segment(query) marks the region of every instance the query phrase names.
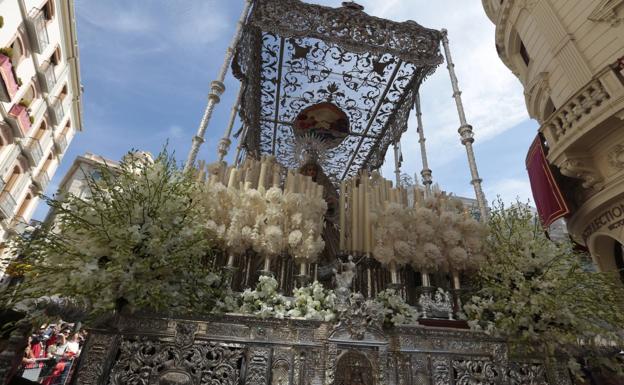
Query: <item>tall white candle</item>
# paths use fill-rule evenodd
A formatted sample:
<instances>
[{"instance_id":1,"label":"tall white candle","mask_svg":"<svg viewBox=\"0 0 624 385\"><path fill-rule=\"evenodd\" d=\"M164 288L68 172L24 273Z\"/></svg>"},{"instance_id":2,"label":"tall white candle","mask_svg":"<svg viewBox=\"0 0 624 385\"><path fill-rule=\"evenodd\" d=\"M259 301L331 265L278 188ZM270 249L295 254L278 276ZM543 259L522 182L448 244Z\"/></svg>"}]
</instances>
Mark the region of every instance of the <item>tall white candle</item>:
<instances>
[{"instance_id":1,"label":"tall white candle","mask_svg":"<svg viewBox=\"0 0 624 385\"><path fill-rule=\"evenodd\" d=\"M359 219L358 210L359 205L358 204L358 189L355 185L355 182L353 182L353 186L355 186L351 189L350 204L350 209L352 212L351 237L352 239L352 251L357 253L358 249L358 223Z\"/></svg>"},{"instance_id":2,"label":"tall white candle","mask_svg":"<svg viewBox=\"0 0 624 385\"><path fill-rule=\"evenodd\" d=\"M263 191L265 190L265 182L267 170L267 166L268 166L267 162L265 158L263 158L261 162L260 171L258 182L258 190L262 192Z\"/></svg>"},{"instance_id":3,"label":"tall white candle","mask_svg":"<svg viewBox=\"0 0 624 385\"><path fill-rule=\"evenodd\" d=\"M339 206L339 247L340 251L345 251L345 224L346 220L345 215L345 203L346 185L344 181L341 181L340 187Z\"/></svg>"},{"instance_id":4,"label":"tall white candle","mask_svg":"<svg viewBox=\"0 0 624 385\"><path fill-rule=\"evenodd\" d=\"M359 196L358 195L359 214L358 233L359 231L358 238L358 250L362 252L364 251L365 231L364 232L365 226L365 188L362 182L358 188Z\"/></svg>"}]
</instances>

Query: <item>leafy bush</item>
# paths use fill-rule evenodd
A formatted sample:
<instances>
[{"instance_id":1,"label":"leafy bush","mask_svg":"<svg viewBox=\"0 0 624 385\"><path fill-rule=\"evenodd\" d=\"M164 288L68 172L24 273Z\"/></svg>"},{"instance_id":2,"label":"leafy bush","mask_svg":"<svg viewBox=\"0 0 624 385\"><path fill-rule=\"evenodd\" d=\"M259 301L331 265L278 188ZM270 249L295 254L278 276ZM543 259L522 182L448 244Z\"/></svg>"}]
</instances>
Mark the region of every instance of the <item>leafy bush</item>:
<instances>
[{"instance_id":1,"label":"leafy bush","mask_svg":"<svg viewBox=\"0 0 624 385\"><path fill-rule=\"evenodd\" d=\"M223 305L223 276L213 269L214 251L210 235L204 224L202 206L197 204L203 186L178 169L173 159L162 152L154 162L131 152L117 168L101 167L97 180L90 175L85 175L90 197L83 198L70 194L60 198L44 198L54 211L54 223L35 230L32 234L18 238L13 245L14 253L20 256L19 265L24 280L14 293L3 292L2 302L24 309L33 317L47 317L44 311L35 308L34 303L41 297L57 296L87 305L89 321L123 306L131 309L202 313L211 312Z\"/></svg>"}]
</instances>

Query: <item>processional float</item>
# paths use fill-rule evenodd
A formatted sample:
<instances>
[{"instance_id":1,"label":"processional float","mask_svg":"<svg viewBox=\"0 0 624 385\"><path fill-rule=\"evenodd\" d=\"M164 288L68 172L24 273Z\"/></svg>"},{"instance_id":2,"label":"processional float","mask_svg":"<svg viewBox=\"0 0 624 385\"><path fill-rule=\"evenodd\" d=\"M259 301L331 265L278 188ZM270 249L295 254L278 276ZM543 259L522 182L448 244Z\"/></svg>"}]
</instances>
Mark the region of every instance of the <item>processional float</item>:
<instances>
[{"instance_id":1,"label":"processional float","mask_svg":"<svg viewBox=\"0 0 624 385\"><path fill-rule=\"evenodd\" d=\"M217 79L211 83L208 102L184 168L206 184L206 191L211 194L208 226L213 228L222 253L215 262L229 273L231 289L247 293L261 278L275 277L279 291L289 296L293 288L318 280L335 291L337 319L270 318L241 314L212 315L120 316L115 330L91 331L77 375L77 384L138 384L361 385L570 384L565 367L530 359L510 359L506 342L468 329L465 321L454 320L461 310L458 294L463 276L467 276L480 256L483 223L488 214L473 151L473 129L466 121L446 32L425 28L413 21L395 22L367 15L360 6L350 1L335 9L294 0L247 0ZM473 212L434 186L426 152L419 91L422 82L442 63L444 53L459 117L460 142L465 146L478 208ZM224 80L229 67L241 84L226 130L218 145L218 163L195 162L216 104L225 90ZM419 308L421 316L416 323L383 327L368 300L391 288L406 303ZM413 114L417 120L419 147L422 158L422 185L406 185L401 179L401 139ZM394 152L395 180L387 180L378 173L391 146ZM224 163L234 136L238 140L231 164ZM237 115L243 127L233 133ZM433 285L450 289L434 292ZM417 147L404 141L402 148Z\"/></svg>"},{"instance_id":2,"label":"processional float","mask_svg":"<svg viewBox=\"0 0 624 385\"><path fill-rule=\"evenodd\" d=\"M359 261L356 288L369 296L391 285L400 286L413 303L417 286L430 287L432 271L421 268L415 272L410 265L408 256L394 256L392 251L377 246L375 224L388 205L412 206L433 196L432 175L428 165L421 114L419 90L422 83L443 61L440 42L444 49L460 123L459 133L466 150L478 207L478 217L485 221L487 210L472 146L473 140L472 127L467 123L450 54L446 30L439 31L425 28L413 21L399 23L368 16L360 5L350 2L337 9L283 1L266 1L254 5L247 1L217 79L212 82L207 105L186 164L187 169L194 168L197 154L214 108L225 88L223 82L229 65L241 85L226 130L218 145L218 162L223 162L231 143L232 129L238 112L242 122L232 166L212 167L204 177L216 172L224 185L228 185L232 175L240 179L246 160L260 160L256 174L263 167L282 167L281 175L267 182L265 169L261 183L256 176L252 188L266 188L274 185L293 190L290 179L297 186L307 178L322 186L328 209L325 218L324 239L326 246L318 260L292 264L288 255L265 259L261 271L272 272L280 282L280 287L287 291L297 274L302 280L321 279L331 271L331 263L350 254ZM423 168L421 172L423 187L405 187L400 180L400 139L415 108ZM236 268L234 286L240 288L252 284L254 273L247 270L259 265L230 254L228 266ZM393 183L382 178L377 171L383 164L390 145L394 149L395 177ZM453 277L453 289L459 289L459 270L446 269ZM431 269L440 268L433 262Z\"/></svg>"}]
</instances>

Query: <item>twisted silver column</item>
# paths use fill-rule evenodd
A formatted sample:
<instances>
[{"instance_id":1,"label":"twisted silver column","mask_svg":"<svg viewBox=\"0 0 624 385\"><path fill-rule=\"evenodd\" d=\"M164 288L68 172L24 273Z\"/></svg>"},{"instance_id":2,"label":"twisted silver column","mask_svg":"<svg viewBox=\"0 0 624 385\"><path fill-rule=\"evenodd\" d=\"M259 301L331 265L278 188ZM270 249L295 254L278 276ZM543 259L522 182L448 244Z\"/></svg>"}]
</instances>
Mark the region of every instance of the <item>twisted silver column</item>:
<instances>
[{"instance_id":1,"label":"twisted silver column","mask_svg":"<svg viewBox=\"0 0 624 385\"><path fill-rule=\"evenodd\" d=\"M233 37L228 47L221 67L216 80L211 82L211 88L208 97L208 101L198 128L197 134L192 138L192 145L183 171L187 172L193 167L200 147L204 140L206 129L212 115L215 105L220 102L220 97L225 90L224 80L231 61L234 54L235 48L241 36L243 26L245 22L253 0L246 0Z\"/></svg>"},{"instance_id":2,"label":"twisted silver column","mask_svg":"<svg viewBox=\"0 0 624 385\"><path fill-rule=\"evenodd\" d=\"M472 145L474 141L472 126L467 123L461 97L461 91L459 90L458 83L454 68L454 64L451 57L448 38L447 36L448 32L446 29L442 29L442 42L447 63L447 67L451 80L453 91L453 96L455 100L460 122L460 126L458 130L461 138L461 142L465 147L472 179L471 182L474 188L476 197L480 212L482 221L486 221L488 216L486 200L481 186L482 180L479 175Z\"/></svg>"}]
</instances>

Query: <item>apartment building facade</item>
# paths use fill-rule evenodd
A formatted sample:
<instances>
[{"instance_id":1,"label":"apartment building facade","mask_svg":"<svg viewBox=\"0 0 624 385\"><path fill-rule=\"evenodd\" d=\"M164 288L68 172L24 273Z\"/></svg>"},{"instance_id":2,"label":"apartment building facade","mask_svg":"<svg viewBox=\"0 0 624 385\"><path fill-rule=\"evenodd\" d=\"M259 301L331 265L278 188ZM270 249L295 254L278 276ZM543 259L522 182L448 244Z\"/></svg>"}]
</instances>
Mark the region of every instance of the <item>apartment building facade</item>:
<instances>
[{"instance_id":1,"label":"apartment building facade","mask_svg":"<svg viewBox=\"0 0 624 385\"><path fill-rule=\"evenodd\" d=\"M73 0L0 0L0 245L24 228L30 220L38 202L38 194L45 191L75 133L82 130L81 91L78 54ZM4 268L0 265L0 276Z\"/></svg>"},{"instance_id":2,"label":"apartment building facade","mask_svg":"<svg viewBox=\"0 0 624 385\"><path fill-rule=\"evenodd\" d=\"M556 188L565 199L568 213L566 217L569 232L576 242L588 247L597 266L604 271L621 270L624 282L624 261L622 247L624 240L624 0L482 0L486 14L495 25L495 44L500 58L518 78L524 87L526 105L529 115L540 123L539 132L547 162L555 177Z\"/></svg>"}]
</instances>

